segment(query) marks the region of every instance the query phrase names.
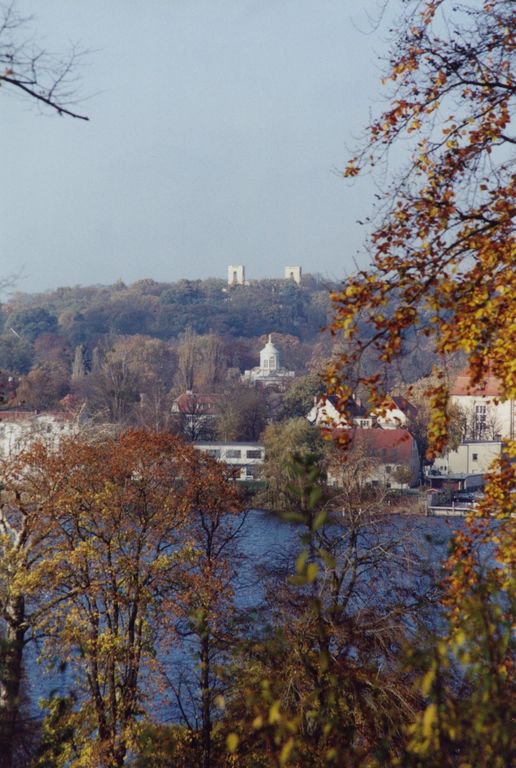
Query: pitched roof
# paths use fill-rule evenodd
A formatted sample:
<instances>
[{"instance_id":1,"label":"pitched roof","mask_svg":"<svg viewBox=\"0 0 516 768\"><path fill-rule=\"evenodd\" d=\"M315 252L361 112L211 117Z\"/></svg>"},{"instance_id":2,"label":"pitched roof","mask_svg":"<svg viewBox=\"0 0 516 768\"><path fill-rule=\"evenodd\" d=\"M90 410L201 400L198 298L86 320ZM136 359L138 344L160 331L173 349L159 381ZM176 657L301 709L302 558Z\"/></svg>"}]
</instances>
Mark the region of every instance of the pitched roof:
<instances>
[{"instance_id":1,"label":"pitched roof","mask_svg":"<svg viewBox=\"0 0 516 768\"><path fill-rule=\"evenodd\" d=\"M501 382L489 372L481 383L472 387L470 383L470 371L466 369L458 374L450 390L450 395L488 396L494 397L498 397L502 395L502 389Z\"/></svg>"},{"instance_id":2,"label":"pitched roof","mask_svg":"<svg viewBox=\"0 0 516 768\"><path fill-rule=\"evenodd\" d=\"M361 403L352 397L347 399L343 413L344 416L350 416L353 418L364 418L368 416L368 411ZM335 395L325 395L320 396L317 402L317 408L324 408L328 402L337 410L339 410L339 398Z\"/></svg>"},{"instance_id":3,"label":"pitched roof","mask_svg":"<svg viewBox=\"0 0 516 768\"><path fill-rule=\"evenodd\" d=\"M348 430L351 434L350 444L352 449L361 450L368 456L379 459L381 463L404 464L409 464L417 448L415 440L407 430L399 428L389 429L356 429ZM341 430L335 430L337 438Z\"/></svg>"},{"instance_id":4,"label":"pitched roof","mask_svg":"<svg viewBox=\"0 0 516 768\"><path fill-rule=\"evenodd\" d=\"M221 400L221 396L214 394L199 394L191 392L185 392L178 396L173 403L173 411L184 414L215 415L217 407Z\"/></svg>"},{"instance_id":5,"label":"pitched roof","mask_svg":"<svg viewBox=\"0 0 516 768\"><path fill-rule=\"evenodd\" d=\"M395 407L401 411L409 418L414 418L417 414L417 408L405 398L402 396L389 396L386 401L391 401Z\"/></svg>"}]
</instances>

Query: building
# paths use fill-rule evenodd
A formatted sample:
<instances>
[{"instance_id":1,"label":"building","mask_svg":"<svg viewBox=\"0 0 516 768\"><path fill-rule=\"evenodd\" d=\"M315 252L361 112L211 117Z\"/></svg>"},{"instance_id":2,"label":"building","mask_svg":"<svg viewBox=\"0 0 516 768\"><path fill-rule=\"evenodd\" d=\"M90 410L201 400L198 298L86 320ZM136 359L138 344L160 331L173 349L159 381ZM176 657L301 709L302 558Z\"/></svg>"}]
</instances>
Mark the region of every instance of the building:
<instances>
[{"instance_id":1,"label":"building","mask_svg":"<svg viewBox=\"0 0 516 768\"><path fill-rule=\"evenodd\" d=\"M285 279L293 281L300 286L301 282L302 271L300 266L286 266L284 269L284 275Z\"/></svg>"},{"instance_id":2,"label":"building","mask_svg":"<svg viewBox=\"0 0 516 768\"><path fill-rule=\"evenodd\" d=\"M464 416L464 434L465 440L483 441L488 440L514 439L516 435L516 405L514 400L500 400L501 388L499 380L490 374L486 376L485 380L479 385L471 387L469 380L469 370L463 370L457 377L450 390L450 402L458 407Z\"/></svg>"},{"instance_id":3,"label":"building","mask_svg":"<svg viewBox=\"0 0 516 768\"><path fill-rule=\"evenodd\" d=\"M420 476L420 462L418 448L414 438L407 430L399 428L379 429L360 429L345 430L346 439L350 438L348 445L350 463L358 461L367 468L367 483L374 486L396 489L401 489L413 487L419 484ZM342 485L342 478L339 471L339 464L333 463L328 470L328 483L337 486ZM334 435L337 440L339 430L334 430ZM344 462L344 470L348 469L347 462Z\"/></svg>"},{"instance_id":4,"label":"building","mask_svg":"<svg viewBox=\"0 0 516 768\"><path fill-rule=\"evenodd\" d=\"M306 418L313 424L324 427L339 428L345 428L358 427L366 430L375 427L386 429L394 429L407 426L412 419L417 415L417 409L404 398L397 396L388 396L380 407L370 412L361 404L360 400L353 397L348 400L344 414L339 407L339 399L333 395L323 395L316 399L313 406Z\"/></svg>"},{"instance_id":5,"label":"building","mask_svg":"<svg viewBox=\"0 0 516 768\"><path fill-rule=\"evenodd\" d=\"M484 475L488 470L493 461L502 455L503 443L500 441L475 441L471 440L460 444L457 449L448 452L435 460L431 468L431 473L437 473L441 475L470 474L478 475L479 474Z\"/></svg>"},{"instance_id":6,"label":"building","mask_svg":"<svg viewBox=\"0 0 516 768\"><path fill-rule=\"evenodd\" d=\"M246 285L245 274L245 265L239 265L235 266L231 265L228 268L228 286L241 285Z\"/></svg>"},{"instance_id":7,"label":"building","mask_svg":"<svg viewBox=\"0 0 516 768\"><path fill-rule=\"evenodd\" d=\"M68 413L60 412L47 412L43 413L26 411L0 411L0 457L5 458L11 457L23 450L29 448L34 442L41 442L51 449L57 449L60 439L77 434L79 426L77 419Z\"/></svg>"},{"instance_id":8,"label":"building","mask_svg":"<svg viewBox=\"0 0 516 768\"><path fill-rule=\"evenodd\" d=\"M281 385L287 380L295 376L295 372L288 370L281 366L280 352L276 346L272 343L272 335L269 335L267 342L260 352L260 365L250 370L246 370L243 376L243 381L255 384L267 385Z\"/></svg>"},{"instance_id":9,"label":"building","mask_svg":"<svg viewBox=\"0 0 516 768\"><path fill-rule=\"evenodd\" d=\"M373 411L371 415L376 425L384 429L389 429L401 427L407 427L410 422L414 420L417 415L417 408L402 396L393 396L389 395L385 399L381 406Z\"/></svg>"},{"instance_id":10,"label":"building","mask_svg":"<svg viewBox=\"0 0 516 768\"><path fill-rule=\"evenodd\" d=\"M253 480L257 478L264 460L264 448L263 444L248 442L219 442L199 441L193 444L195 448L220 461L235 469L237 481Z\"/></svg>"},{"instance_id":11,"label":"building","mask_svg":"<svg viewBox=\"0 0 516 768\"><path fill-rule=\"evenodd\" d=\"M358 427L364 429L368 429L374 426L374 421L368 412L366 408L361 405L360 401L350 397L346 406L346 413L342 413L339 408L337 395L323 395L315 399L314 405L306 417L311 424L325 428L345 428Z\"/></svg>"},{"instance_id":12,"label":"building","mask_svg":"<svg viewBox=\"0 0 516 768\"><path fill-rule=\"evenodd\" d=\"M221 396L214 394L201 394L188 390L177 397L172 403L171 412L176 422L176 427L187 439L194 441L212 436L215 430Z\"/></svg>"}]
</instances>

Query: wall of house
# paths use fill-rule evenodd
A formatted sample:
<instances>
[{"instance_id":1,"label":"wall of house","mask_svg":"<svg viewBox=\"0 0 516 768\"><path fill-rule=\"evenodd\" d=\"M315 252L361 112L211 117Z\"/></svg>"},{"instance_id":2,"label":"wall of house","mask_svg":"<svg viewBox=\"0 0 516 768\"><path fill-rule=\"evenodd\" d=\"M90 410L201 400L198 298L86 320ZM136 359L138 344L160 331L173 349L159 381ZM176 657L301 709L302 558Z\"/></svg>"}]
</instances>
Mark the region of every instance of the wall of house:
<instances>
[{"instance_id":1,"label":"wall of house","mask_svg":"<svg viewBox=\"0 0 516 768\"><path fill-rule=\"evenodd\" d=\"M248 442L213 442L204 441L194 443L195 448L220 461L225 463L229 466L239 470L239 480L246 480L255 479L259 473L259 467L263 464L265 451L263 444Z\"/></svg>"},{"instance_id":2,"label":"wall of house","mask_svg":"<svg viewBox=\"0 0 516 768\"><path fill-rule=\"evenodd\" d=\"M443 457L436 459L432 468L444 474L485 474L488 470L492 462L501 455L503 445L501 441L469 441L462 444L455 450L448 453Z\"/></svg>"},{"instance_id":3,"label":"wall of house","mask_svg":"<svg viewBox=\"0 0 516 768\"><path fill-rule=\"evenodd\" d=\"M75 421L51 414L26 414L7 412L0 414L0 456L5 458L15 455L22 450L27 448L36 441L41 441L51 449L56 448L60 439L76 433L77 427Z\"/></svg>"},{"instance_id":4,"label":"wall of house","mask_svg":"<svg viewBox=\"0 0 516 768\"><path fill-rule=\"evenodd\" d=\"M496 401L496 398L483 395L451 395L449 400L463 411L466 422L466 438L471 439L485 440L504 439L513 439L516 435L516 404L515 400Z\"/></svg>"}]
</instances>

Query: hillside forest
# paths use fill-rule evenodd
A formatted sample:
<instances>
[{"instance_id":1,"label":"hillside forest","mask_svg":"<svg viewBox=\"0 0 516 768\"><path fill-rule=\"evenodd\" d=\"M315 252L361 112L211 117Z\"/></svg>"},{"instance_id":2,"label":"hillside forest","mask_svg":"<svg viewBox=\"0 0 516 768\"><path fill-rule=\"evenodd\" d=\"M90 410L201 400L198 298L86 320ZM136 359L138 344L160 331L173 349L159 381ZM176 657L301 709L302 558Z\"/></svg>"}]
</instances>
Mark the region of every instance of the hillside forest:
<instances>
[{"instance_id":1,"label":"hillside forest","mask_svg":"<svg viewBox=\"0 0 516 768\"><path fill-rule=\"evenodd\" d=\"M236 388L243 403L261 397L240 384L241 374L259 364L259 352L270 333L281 354L281 365L300 377L320 372L342 345L326 330L332 314L329 293L340 286L306 274L301 285L286 280L268 280L230 287L223 281L214 279L165 283L143 280L127 287L119 281L116 285L64 288L42 294L15 293L6 299L0 309L0 365L3 407L37 410L83 409L84 414L102 421L157 428L169 428L170 402L182 392L190 390L201 393L230 393L233 402ZM386 387L409 383L431 372L433 358L424 339L415 337L407 341L404 358L397 368L383 366ZM321 386L312 375L312 384L306 386L302 406L284 405L289 416L304 415ZM256 429L250 436L244 427L232 435L234 439L258 439ZM376 370L378 361L372 351L367 364ZM272 413L282 412L277 402L267 409Z\"/></svg>"}]
</instances>

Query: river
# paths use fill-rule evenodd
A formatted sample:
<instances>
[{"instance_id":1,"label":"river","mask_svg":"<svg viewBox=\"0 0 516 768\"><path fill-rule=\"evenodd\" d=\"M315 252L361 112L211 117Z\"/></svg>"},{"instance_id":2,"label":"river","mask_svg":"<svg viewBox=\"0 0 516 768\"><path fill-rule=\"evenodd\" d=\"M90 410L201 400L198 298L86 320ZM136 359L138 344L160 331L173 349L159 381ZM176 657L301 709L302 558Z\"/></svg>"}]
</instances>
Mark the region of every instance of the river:
<instances>
[{"instance_id":1,"label":"river","mask_svg":"<svg viewBox=\"0 0 516 768\"><path fill-rule=\"evenodd\" d=\"M381 525L366 526L361 529L362 547L374 547L381 553L378 568L371 570L375 583L374 593L364 581L364 589L357 599L363 600L365 592L370 592L367 599L377 601L390 600L397 590L424 591L433 588L433 581L439 574L440 565L446 556L451 533L463 524L463 519L389 515L382 517ZM301 530L298 525L287 523L268 512L260 510L249 510L239 536L239 547L243 555L235 575L235 591L239 608L251 611L259 607L266 596L266 581L262 572L266 564L269 569L284 568L292 574L296 557L304 546L300 541ZM64 695L72 689L74 683L68 670L48 672L36 659L38 651L32 644L26 651L26 693L31 702L30 709L32 716L38 716L38 699L52 695ZM169 654L167 667L176 671L181 670L188 676L195 667L195 648L186 639L181 648ZM177 718L177 708L170 701L166 706L161 700L159 710L166 711L166 719Z\"/></svg>"}]
</instances>

